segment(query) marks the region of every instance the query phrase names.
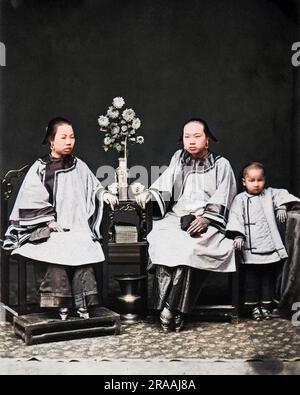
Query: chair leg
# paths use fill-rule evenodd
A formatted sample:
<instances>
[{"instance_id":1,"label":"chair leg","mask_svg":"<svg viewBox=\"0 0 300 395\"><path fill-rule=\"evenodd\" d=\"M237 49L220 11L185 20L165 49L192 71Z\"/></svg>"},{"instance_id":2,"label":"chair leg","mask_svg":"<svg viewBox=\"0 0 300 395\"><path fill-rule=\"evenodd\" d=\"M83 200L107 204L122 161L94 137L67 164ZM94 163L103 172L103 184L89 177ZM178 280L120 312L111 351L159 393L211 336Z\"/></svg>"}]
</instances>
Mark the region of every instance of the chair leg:
<instances>
[{"instance_id":1,"label":"chair leg","mask_svg":"<svg viewBox=\"0 0 300 395\"><path fill-rule=\"evenodd\" d=\"M232 274L232 305L233 305L235 309L235 313L234 317L238 319L240 314L240 266L239 257L237 253L236 256L236 272Z\"/></svg>"},{"instance_id":2,"label":"chair leg","mask_svg":"<svg viewBox=\"0 0 300 395\"><path fill-rule=\"evenodd\" d=\"M1 256L0 269L1 267L0 274L1 285L0 306L0 323L6 322L8 319L6 312L5 307L9 305L9 284L10 280L9 269L9 256L10 256L8 252L1 249Z\"/></svg>"},{"instance_id":3,"label":"chair leg","mask_svg":"<svg viewBox=\"0 0 300 395\"><path fill-rule=\"evenodd\" d=\"M26 259L20 258L18 260L18 310L20 315L22 315L26 313L27 309L27 263Z\"/></svg>"},{"instance_id":4,"label":"chair leg","mask_svg":"<svg viewBox=\"0 0 300 395\"><path fill-rule=\"evenodd\" d=\"M102 290L103 300L103 304L104 306L108 306L109 302L108 297L109 278L108 265L108 261L104 261L102 264L103 269L102 270L103 285Z\"/></svg>"},{"instance_id":5,"label":"chair leg","mask_svg":"<svg viewBox=\"0 0 300 395\"><path fill-rule=\"evenodd\" d=\"M140 274L142 275L146 275L146 279L142 281L141 286L141 291L143 302L143 312L145 317L147 317L148 313L148 276L147 267L149 256L148 251L148 247L142 247L141 249L140 264Z\"/></svg>"},{"instance_id":6,"label":"chair leg","mask_svg":"<svg viewBox=\"0 0 300 395\"><path fill-rule=\"evenodd\" d=\"M103 299L103 286L104 288L103 279L103 262L100 263L95 265L94 266L95 273L97 284L98 290L98 294L99 302L100 306L102 306L104 302Z\"/></svg>"},{"instance_id":7,"label":"chair leg","mask_svg":"<svg viewBox=\"0 0 300 395\"><path fill-rule=\"evenodd\" d=\"M9 305L9 283L10 279L9 272L9 262L10 256L8 252L2 249L1 250L1 270L0 274L1 278L1 297L0 302L4 304L5 305Z\"/></svg>"},{"instance_id":8,"label":"chair leg","mask_svg":"<svg viewBox=\"0 0 300 395\"><path fill-rule=\"evenodd\" d=\"M105 261L101 263L98 273L98 281L99 279L98 288L101 295L102 305L107 307L109 302L108 298L109 276L108 266L109 260L109 246L108 248L110 227L113 221L114 213L110 209L109 205L105 204L103 211L103 216L101 226L101 233L103 238L102 243L102 247L105 259Z\"/></svg>"}]
</instances>

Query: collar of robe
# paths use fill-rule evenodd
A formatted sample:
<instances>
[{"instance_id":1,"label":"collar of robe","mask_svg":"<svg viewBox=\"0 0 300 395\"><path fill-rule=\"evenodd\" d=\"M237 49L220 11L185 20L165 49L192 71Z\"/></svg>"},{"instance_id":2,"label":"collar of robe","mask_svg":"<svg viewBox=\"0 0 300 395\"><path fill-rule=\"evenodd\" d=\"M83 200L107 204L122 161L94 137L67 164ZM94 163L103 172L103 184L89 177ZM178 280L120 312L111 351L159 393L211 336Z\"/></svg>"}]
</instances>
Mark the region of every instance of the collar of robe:
<instances>
[{"instance_id":1,"label":"collar of robe","mask_svg":"<svg viewBox=\"0 0 300 395\"><path fill-rule=\"evenodd\" d=\"M205 172L213 167L215 163L221 156L213 153L209 151L208 155L205 158L201 159L195 158L194 156L184 149L183 148L181 155L181 162L184 168L184 166L186 166L194 168L202 167L204 172Z\"/></svg>"},{"instance_id":2,"label":"collar of robe","mask_svg":"<svg viewBox=\"0 0 300 395\"><path fill-rule=\"evenodd\" d=\"M48 165L49 165L52 163L56 163L61 162L62 164L62 168L66 169L71 168L74 164L75 160L75 156L71 155L64 156L64 157L59 159L57 158L53 158L51 155L51 153L40 158L40 160L43 164Z\"/></svg>"},{"instance_id":3,"label":"collar of robe","mask_svg":"<svg viewBox=\"0 0 300 395\"><path fill-rule=\"evenodd\" d=\"M265 188L260 194L256 194L255 196L255 194L251 194L247 191L245 191L247 197L251 199L251 198L260 197L264 197L265 195Z\"/></svg>"}]
</instances>

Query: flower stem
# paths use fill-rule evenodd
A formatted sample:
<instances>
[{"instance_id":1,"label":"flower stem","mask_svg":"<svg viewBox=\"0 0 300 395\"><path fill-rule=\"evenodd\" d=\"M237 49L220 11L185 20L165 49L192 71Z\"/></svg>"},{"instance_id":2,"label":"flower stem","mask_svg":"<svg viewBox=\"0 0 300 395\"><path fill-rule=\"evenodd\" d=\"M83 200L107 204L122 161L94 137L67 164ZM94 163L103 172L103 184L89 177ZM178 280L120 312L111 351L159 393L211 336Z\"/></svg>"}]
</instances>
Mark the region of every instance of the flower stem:
<instances>
[{"instance_id":1,"label":"flower stem","mask_svg":"<svg viewBox=\"0 0 300 395\"><path fill-rule=\"evenodd\" d=\"M125 141L125 156L124 156L127 164L127 142L128 136L126 136Z\"/></svg>"}]
</instances>

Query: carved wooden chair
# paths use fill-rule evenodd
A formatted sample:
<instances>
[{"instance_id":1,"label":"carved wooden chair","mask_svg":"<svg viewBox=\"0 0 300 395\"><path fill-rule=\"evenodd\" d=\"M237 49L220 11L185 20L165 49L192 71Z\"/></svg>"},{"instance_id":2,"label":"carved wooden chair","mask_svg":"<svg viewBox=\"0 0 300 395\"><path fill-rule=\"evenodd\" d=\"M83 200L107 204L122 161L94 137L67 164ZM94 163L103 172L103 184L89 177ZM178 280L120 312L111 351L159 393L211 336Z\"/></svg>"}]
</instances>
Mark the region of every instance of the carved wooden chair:
<instances>
[{"instance_id":1,"label":"carved wooden chair","mask_svg":"<svg viewBox=\"0 0 300 395\"><path fill-rule=\"evenodd\" d=\"M238 323L240 319L241 305L241 291L242 281L240 257L240 253L237 251L235 255L236 265L236 272L232 273L213 273L212 276L220 277L224 280L227 280L225 301L222 300L217 302L213 302L209 300L209 297L205 296L205 286L199 300L202 303L197 304L192 315L196 318L213 318L230 319L233 324ZM218 293L217 282L215 279L215 293ZM202 304L203 296L205 300L205 304Z\"/></svg>"},{"instance_id":2,"label":"carved wooden chair","mask_svg":"<svg viewBox=\"0 0 300 395\"><path fill-rule=\"evenodd\" d=\"M298 310L297 304L300 302L300 251L299 247L300 243L300 202L293 205L288 213L288 219L286 225L282 231L288 255L288 259L284 263L281 275L279 279L278 289L279 293L278 297L279 301L279 311L282 317L290 319L291 315Z\"/></svg>"},{"instance_id":3,"label":"carved wooden chair","mask_svg":"<svg viewBox=\"0 0 300 395\"><path fill-rule=\"evenodd\" d=\"M0 210L1 216L0 220L1 224L0 229L1 248L0 253L0 273L1 279L0 302L0 319L3 321L12 321L14 325L14 329L15 335L23 339L26 345L88 337L95 337L109 335L116 335L120 334L120 315L104 307L100 307L93 310L89 319L85 320L77 318L65 321L60 321L55 313L42 311L37 303L33 304L28 302L27 293L27 286L28 262L27 258L11 256L10 252L3 249L2 247L5 237L5 233L9 224L9 202L13 193L13 184L16 179L24 177L30 166L25 166L19 170L14 170L7 173L3 179L1 185L1 205ZM94 265L98 286L98 292L101 305L103 305L103 293L107 261ZM108 206L105 204L101 227L102 241L102 246L106 259L108 252L108 237L109 215ZM13 258L17 269L17 300L15 304L11 297L11 270L14 265L12 264Z\"/></svg>"},{"instance_id":4,"label":"carved wooden chair","mask_svg":"<svg viewBox=\"0 0 300 395\"><path fill-rule=\"evenodd\" d=\"M28 267L28 259L18 256L11 257L11 251L5 251L2 247L6 231L9 225L9 203L12 197L17 179L22 179L27 173L29 166L25 166L20 169L9 171L4 177L1 183L1 202L0 211L1 215L0 220L1 224L0 231L0 243L1 247L0 252L0 282L1 286L0 295L0 301L1 305L6 311L6 317L10 322L15 317L33 312L39 312L40 309L37 303L32 303L28 301L27 283ZM107 257L108 251L108 243L109 207L105 205L103 218L101 226L101 232L103 236L102 245L105 257ZM106 269L106 261L99 265L95 265L95 270L98 286L99 299L103 306L103 293ZM11 293L12 275L12 267L16 265L17 269L17 284L15 284L16 292L17 296L16 301L12 301Z\"/></svg>"},{"instance_id":5,"label":"carved wooden chair","mask_svg":"<svg viewBox=\"0 0 300 395\"><path fill-rule=\"evenodd\" d=\"M10 301L10 265L11 253L3 249L2 246L9 223L9 200L11 199L13 192L13 184L16 179L24 177L29 169L29 166L25 166L20 169L10 171L6 174L1 183L1 192L0 209L1 217L0 240L1 244L0 259L1 257L0 265L1 287L1 297L0 301L9 314L10 315L17 315L24 312L26 309L26 301L27 297L26 286L27 288L26 281L27 273L26 266L26 262L21 262L21 260L17 260L18 283L17 290L18 288L17 302L17 306L11 306Z\"/></svg>"}]
</instances>

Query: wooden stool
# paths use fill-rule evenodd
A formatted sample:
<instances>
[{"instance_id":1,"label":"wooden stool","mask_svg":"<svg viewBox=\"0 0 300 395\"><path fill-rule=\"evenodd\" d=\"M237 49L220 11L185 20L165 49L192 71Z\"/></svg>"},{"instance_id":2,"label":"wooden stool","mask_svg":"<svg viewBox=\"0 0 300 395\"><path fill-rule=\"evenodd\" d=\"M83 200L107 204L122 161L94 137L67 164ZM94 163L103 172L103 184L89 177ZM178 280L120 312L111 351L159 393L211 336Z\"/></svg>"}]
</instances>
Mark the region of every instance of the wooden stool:
<instances>
[{"instance_id":1,"label":"wooden stool","mask_svg":"<svg viewBox=\"0 0 300 395\"><path fill-rule=\"evenodd\" d=\"M78 339L110 335L120 335L120 315L112 311L105 308L97 308L90 313L90 319L85 320L77 317L70 317L70 319L66 321L61 321L58 317L58 312L41 313L33 314L28 314L24 316L14 317L14 329L16 336L21 337L27 346L49 342L66 341L74 339Z\"/></svg>"}]
</instances>

